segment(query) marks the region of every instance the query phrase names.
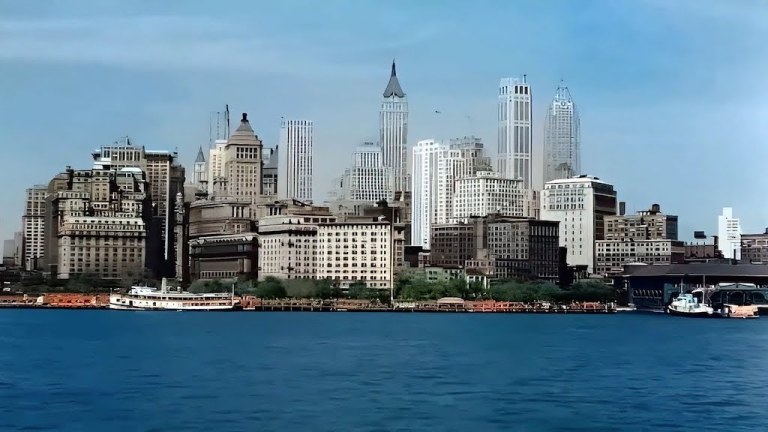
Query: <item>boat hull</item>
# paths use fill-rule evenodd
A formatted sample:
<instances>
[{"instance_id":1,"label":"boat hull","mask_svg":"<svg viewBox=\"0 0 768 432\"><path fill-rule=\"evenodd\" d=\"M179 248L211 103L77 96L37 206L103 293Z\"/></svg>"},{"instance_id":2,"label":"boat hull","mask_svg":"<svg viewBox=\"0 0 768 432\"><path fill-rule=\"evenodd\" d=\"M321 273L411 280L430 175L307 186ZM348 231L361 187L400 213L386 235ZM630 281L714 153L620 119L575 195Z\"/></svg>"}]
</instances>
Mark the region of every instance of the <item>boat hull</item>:
<instances>
[{"instance_id":1,"label":"boat hull","mask_svg":"<svg viewBox=\"0 0 768 432\"><path fill-rule=\"evenodd\" d=\"M181 308L165 307L147 307L129 306L118 304L109 304L109 310L138 311L198 311L202 312L219 311L231 311L235 310L234 306L215 306L207 307L203 306L197 307L185 307Z\"/></svg>"},{"instance_id":2,"label":"boat hull","mask_svg":"<svg viewBox=\"0 0 768 432\"><path fill-rule=\"evenodd\" d=\"M699 311L679 311L671 307L667 307L667 313L671 315L678 316L694 318L715 318L719 316L710 311L705 311L707 310Z\"/></svg>"}]
</instances>

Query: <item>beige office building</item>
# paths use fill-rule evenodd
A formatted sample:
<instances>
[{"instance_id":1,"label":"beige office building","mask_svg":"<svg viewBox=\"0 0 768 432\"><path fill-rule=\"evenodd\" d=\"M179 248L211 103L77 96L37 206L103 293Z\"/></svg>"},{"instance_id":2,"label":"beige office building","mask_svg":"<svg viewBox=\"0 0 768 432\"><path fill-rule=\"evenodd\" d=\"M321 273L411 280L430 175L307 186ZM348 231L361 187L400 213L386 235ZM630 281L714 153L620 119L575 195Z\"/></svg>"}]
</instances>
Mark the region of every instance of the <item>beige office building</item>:
<instances>
[{"instance_id":1,"label":"beige office building","mask_svg":"<svg viewBox=\"0 0 768 432\"><path fill-rule=\"evenodd\" d=\"M255 134L247 118L247 113L243 113L240 125L229 138L223 152L223 169L226 180L228 196L243 202L256 204L262 194L262 167L263 147L262 143Z\"/></svg>"},{"instance_id":2,"label":"beige office building","mask_svg":"<svg viewBox=\"0 0 768 432\"><path fill-rule=\"evenodd\" d=\"M347 288L354 282L364 282L369 288L390 289L394 281L394 272L397 259L396 252L401 249L404 238L403 228L396 230L393 224L387 221L343 222L322 224L318 227L317 238L317 279L331 279L342 288Z\"/></svg>"}]
</instances>

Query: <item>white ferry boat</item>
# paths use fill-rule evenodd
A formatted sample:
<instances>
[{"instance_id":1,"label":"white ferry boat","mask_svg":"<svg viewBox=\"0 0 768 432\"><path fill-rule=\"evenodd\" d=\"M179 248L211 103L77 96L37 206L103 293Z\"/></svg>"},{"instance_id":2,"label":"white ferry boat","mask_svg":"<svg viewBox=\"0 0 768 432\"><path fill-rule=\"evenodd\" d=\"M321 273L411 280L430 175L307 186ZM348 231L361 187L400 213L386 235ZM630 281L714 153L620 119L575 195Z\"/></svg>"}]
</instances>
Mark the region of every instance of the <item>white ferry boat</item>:
<instances>
[{"instance_id":1,"label":"white ferry boat","mask_svg":"<svg viewBox=\"0 0 768 432\"><path fill-rule=\"evenodd\" d=\"M234 309L235 302L233 293L196 293L168 291L166 278L163 280L161 289L143 286L133 286L126 294L118 294L114 293L110 295L109 308L117 310L163 310L186 311L225 311Z\"/></svg>"},{"instance_id":2,"label":"white ferry boat","mask_svg":"<svg viewBox=\"0 0 768 432\"><path fill-rule=\"evenodd\" d=\"M699 303L697 298L690 294L686 293L680 295L669 304L667 308L667 312L672 315L691 317L715 317L713 308L702 303Z\"/></svg>"}]
</instances>

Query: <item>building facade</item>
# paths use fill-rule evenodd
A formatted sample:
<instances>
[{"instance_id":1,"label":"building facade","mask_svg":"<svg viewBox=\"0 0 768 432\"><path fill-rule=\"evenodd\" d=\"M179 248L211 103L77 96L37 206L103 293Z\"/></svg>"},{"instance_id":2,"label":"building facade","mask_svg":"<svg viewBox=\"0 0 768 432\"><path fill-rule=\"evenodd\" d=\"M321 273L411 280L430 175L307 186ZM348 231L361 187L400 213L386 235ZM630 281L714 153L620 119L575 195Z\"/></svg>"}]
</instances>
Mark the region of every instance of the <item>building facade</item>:
<instances>
[{"instance_id":1,"label":"building facade","mask_svg":"<svg viewBox=\"0 0 768 432\"><path fill-rule=\"evenodd\" d=\"M44 185L36 185L26 190L25 209L22 219L23 247L23 251L21 261L26 270L37 270L41 269L45 253L45 227L46 199L48 195L48 187Z\"/></svg>"},{"instance_id":2,"label":"building facade","mask_svg":"<svg viewBox=\"0 0 768 432\"><path fill-rule=\"evenodd\" d=\"M187 228L183 234L186 238L188 259L187 268L181 267L181 275L177 273L177 277L188 275L190 280L205 279L232 279L240 276L256 277L258 269L257 258L257 241L255 223L252 219L252 210L250 203L228 197L215 197L210 199L192 201L184 208L187 213L181 217L187 221Z\"/></svg>"},{"instance_id":3,"label":"building facade","mask_svg":"<svg viewBox=\"0 0 768 432\"><path fill-rule=\"evenodd\" d=\"M577 176L581 174L580 159L580 120L576 106L567 87L560 84L557 89L554 98L548 108L545 121L544 138L544 182Z\"/></svg>"},{"instance_id":4,"label":"building facade","mask_svg":"<svg viewBox=\"0 0 768 432\"><path fill-rule=\"evenodd\" d=\"M524 216L526 194L522 187L522 180L503 178L498 173L483 171L470 176L456 179L451 220L453 222L465 220L472 216L486 216L493 213L504 215L520 217Z\"/></svg>"},{"instance_id":5,"label":"building facade","mask_svg":"<svg viewBox=\"0 0 768 432\"><path fill-rule=\"evenodd\" d=\"M344 200L374 203L382 199L391 200L394 195L394 170L384 165L382 147L373 143L368 142L357 148L353 153L351 167L346 170L342 181L342 196Z\"/></svg>"},{"instance_id":6,"label":"building facade","mask_svg":"<svg viewBox=\"0 0 768 432\"><path fill-rule=\"evenodd\" d=\"M541 209L540 214L541 220L559 221L559 241L561 246L567 249L567 265L586 267L588 272L594 273L595 259L595 241L604 239L604 217L617 214L617 203L616 192L613 186L595 177L581 175L575 178L555 180L546 183L541 195Z\"/></svg>"},{"instance_id":7,"label":"building facade","mask_svg":"<svg viewBox=\"0 0 768 432\"><path fill-rule=\"evenodd\" d=\"M307 214L295 214L267 216L260 219L258 223L259 243L259 262L260 268L259 279L262 280L267 277L274 277L282 279L314 279L318 271L318 260L317 253L318 241L317 236L319 224L335 221L335 217L327 213L311 212Z\"/></svg>"},{"instance_id":8,"label":"building facade","mask_svg":"<svg viewBox=\"0 0 768 432\"><path fill-rule=\"evenodd\" d=\"M227 140L223 139L218 139L213 142L213 146L209 150L207 162L207 184L209 196L226 194L226 177L224 169L224 150L227 144Z\"/></svg>"},{"instance_id":9,"label":"building facade","mask_svg":"<svg viewBox=\"0 0 768 432\"><path fill-rule=\"evenodd\" d=\"M262 153L263 145L254 132L247 117L247 113L243 113L240 125L230 136L224 149L223 168L225 174L228 196L235 199L252 204L256 203L262 194Z\"/></svg>"},{"instance_id":10,"label":"building facade","mask_svg":"<svg viewBox=\"0 0 768 432\"><path fill-rule=\"evenodd\" d=\"M278 199L295 199L307 202L311 202L313 195L313 122L310 120L282 119L278 150L281 154L278 159L278 177L282 180L278 185Z\"/></svg>"},{"instance_id":11,"label":"building facade","mask_svg":"<svg viewBox=\"0 0 768 432\"><path fill-rule=\"evenodd\" d=\"M379 142L382 148L384 166L391 169L393 177L393 185L394 191L407 191L410 186L410 182L407 170L408 128L408 105L406 96L397 78L395 62L393 60L389 82L384 90L379 119Z\"/></svg>"},{"instance_id":12,"label":"building facade","mask_svg":"<svg viewBox=\"0 0 768 432\"><path fill-rule=\"evenodd\" d=\"M348 222L325 223L318 226L317 245L318 266L317 271L317 279L331 279L342 288L347 288L355 282L364 282L369 288L382 289L392 289L396 262L395 252L402 249L402 230L396 231L392 223L385 221L346 221Z\"/></svg>"},{"instance_id":13,"label":"building facade","mask_svg":"<svg viewBox=\"0 0 768 432\"><path fill-rule=\"evenodd\" d=\"M595 274L610 276L620 275L624 270L624 266L628 264L661 264L684 263L686 256L686 247L683 241L678 241L678 216L661 213L661 207L657 204L653 204L649 210L641 211L634 215L626 215L622 214L604 217L604 235L602 240L596 240L595 245L596 255L595 262Z\"/></svg>"},{"instance_id":14,"label":"building facade","mask_svg":"<svg viewBox=\"0 0 768 432\"><path fill-rule=\"evenodd\" d=\"M768 228L766 228L765 232L760 234L742 234L741 237L740 259L746 262L757 263L768 263Z\"/></svg>"},{"instance_id":15,"label":"building facade","mask_svg":"<svg viewBox=\"0 0 768 432\"><path fill-rule=\"evenodd\" d=\"M487 229L487 243L492 263L494 277L501 279L528 279L547 280L555 282L558 280L559 246L559 221L536 220L527 218L500 218L488 222Z\"/></svg>"},{"instance_id":16,"label":"building facade","mask_svg":"<svg viewBox=\"0 0 768 432\"><path fill-rule=\"evenodd\" d=\"M264 150L264 155L265 159L262 172L262 192L264 196L277 196L278 192L278 179L279 147L276 149L268 149Z\"/></svg>"},{"instance_id":17,"label":"building facade","mask_svg":"<svg viewBox=\"0 0 768 432\"><path fill-rule=\"evenodd\" d=\"M718 242L724 258L737 260L741 259L741 233L740 220L733 216L733 209L726 206L723 210L722 215L718 216Z\"/></svg>"},{"instance_id":18,"label":"building facade","mask_svg":"<svg viewBox=\"0 0 768 432\"><path fill-rule=\"evenodd\" d=\"M185 171L178 161L178 153L159 150L147 150L143 147L134 146L127 137L124 143L116 143L110 146L103 146L92 153L93 169L119 171L125 168L136 168L145 173L149 182L149 192L153 215L149 228L151 240L147 245L147 256L156 277L172 276L175 270L175 215L173 211L177 194L184 192Z\"/></svg>"},{"instance_id":19,"label":"building facade","mask_svg":"<svg viewBox=\"0 0 768 432\"><path fill-rule=\"evenodd\" d=\"M490 161L484 156L481 143L473 136L452 140L447 144L433 139L418 141L412 151L412 191L411 244L429 248L431 224L442 224L447 223L454 218L454 197L456 189L456 181L467 176L475 176L482 168L487 168Z\"/></svg>"},{"instance_id":20,"label":"building facade","mask_svg":"<svg viewBox=\"0 0 768 432\"><path fill-rule=\"evenodd\" d=\"M525 190L531 189L540 190L539 180L533 170L541 171L537 167L533 150L532 127L531 87L524 79L520 81L512 78L505 78L500 81L498 100L498 163L497 170L504 178L521 179Z\"/></svg>"},{"instance_id":21,"label":"building facade","mask_svg":"<svg viewBox=\"0 0 768 432\"><path fill-rule=\"evenodd\" d=\"M51 264L51 273L54 278L67 279L79 274L94 274L106 279L128 279L141 277L150 264L146 252L146 243L149 230L148 226L153 216L149 181L146 174L139 168L127 167L117 170L96 168L89 170L67 170L67 188L53 193L49 200L51 217L51 247L57 248L56 262Z\"/></svg>"}]
</instances>

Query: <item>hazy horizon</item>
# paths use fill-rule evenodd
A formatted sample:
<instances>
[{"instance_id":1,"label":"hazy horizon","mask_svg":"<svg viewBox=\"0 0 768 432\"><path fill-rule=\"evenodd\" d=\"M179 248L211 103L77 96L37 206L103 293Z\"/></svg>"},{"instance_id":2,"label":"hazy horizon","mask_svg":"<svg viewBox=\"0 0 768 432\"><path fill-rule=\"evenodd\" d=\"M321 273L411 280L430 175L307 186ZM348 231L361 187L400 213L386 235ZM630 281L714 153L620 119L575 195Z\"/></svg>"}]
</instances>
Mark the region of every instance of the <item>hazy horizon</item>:
<instances>
[{"instance_id":1,"label":"hazy horizon","mask_svg":"<svg viewBox=\"0 0 768 432\"><path fill-rule=\"evenodd\" d=\"M397 60L398 76L409 101L409 145L428 138L446 139L468 135L481 137L490 155L496 154L496 108L499 79L526 75L533 89L534 143L541 146L546 109L561 79L569 88L581 116L582 170L614 185L629 214L658 202L663 212L680 216L680 239L689 240L696 229L715 235L721 207L733 207L745 233L762 232L768 224L768 206L762 200L768 181L756 168L768 157L768 91L763 84L768 68L763 42L768 39L768 5L761 1L687 0L505 2L311 1L288 0L276 3L238 1L177 3L97 1L0 2L0 179L8 186L0 198L0 241L20 230L25 188L48 181L68 165L82 169L90 168L90 152L127 134L135 145L178 152L189 178L198 147L208 145L210 113L230 106L233 128L244 111L267 148L276 146L281 116L314 120L314 200L324 202L332 178L340 175L353 150L364 141L377 141L379 107L393 57Z\"/></svg>"}]
</instances>

